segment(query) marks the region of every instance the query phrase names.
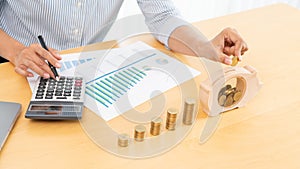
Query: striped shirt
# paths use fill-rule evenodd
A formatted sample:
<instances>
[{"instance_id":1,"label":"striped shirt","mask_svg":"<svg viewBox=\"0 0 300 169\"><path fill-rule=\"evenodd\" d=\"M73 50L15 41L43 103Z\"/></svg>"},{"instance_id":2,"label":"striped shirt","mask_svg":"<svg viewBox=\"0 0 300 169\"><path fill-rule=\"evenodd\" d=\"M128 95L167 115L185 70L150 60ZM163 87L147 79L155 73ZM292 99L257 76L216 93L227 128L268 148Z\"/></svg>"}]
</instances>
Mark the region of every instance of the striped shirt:
<instances>
[{"instance_id":1,"label":"striped shirt","mask_svg":"<svg viewBox=\"0 0 300 169\"><path fill-rule=\"evenodd\" d=\"M48 46L60 50L81 46L97 42L101 42L116 19L123 0L0 0L0 28L10 36L27 46L33 43L38 43L37 36L41 34L45 37ZM170 0L136 0L145 17L146 23L149 29L158 40L167 45L168 39L173 30L180 26L187 24L180 19L180 15L178 11Z\"/></svg>"}]
</instances>

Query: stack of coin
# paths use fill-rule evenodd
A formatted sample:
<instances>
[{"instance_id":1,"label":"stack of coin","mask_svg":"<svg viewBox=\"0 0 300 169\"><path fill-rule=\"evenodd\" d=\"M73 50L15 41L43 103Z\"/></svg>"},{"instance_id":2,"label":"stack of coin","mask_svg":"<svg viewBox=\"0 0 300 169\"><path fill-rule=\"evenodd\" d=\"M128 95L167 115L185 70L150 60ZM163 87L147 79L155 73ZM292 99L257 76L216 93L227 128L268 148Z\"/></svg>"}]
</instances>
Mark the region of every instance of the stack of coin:
<instances>
[{"instance_id":1,"label":"stack of coin","mask_svg":"<svg viewBox=\"0 0 300 169\"><path fill-rule=\"evenodd\" d=\"M175 130L176 123L176 119L178 112L178 110L174 108L171 108L167 110L167 116L166 125L166 129L171 130Z\"/></svg>"},{"instance_id":2,"label":"stack of coin","mask_svg":"<svg viewBox=\"0 0 300 169\"><path fill-rule=\"evenodd\" d=\"M125 134L120 134L118 137L118 145L121 147L127 147L129 143L129 135Z\"/></svg>"},{"instance_id":3,"label":"stack of coin","mask_svg":"<svg viewBox=\"0 0 300 169\"><path fill-rule=\"evenodd\" d=\"M151 135L156 136L160 134L161 129L162 119L159 117L155 117L157 118L153 118L151 121L151 126L150 131Z\"/></svg>"},{"instance_id":4,"label":"stack of coin","mask_svg":"<svg viewBox=\"0 0 300 169\"><path fill-rule=\"evenodd\" d=\"M194 111L196 102L196 100L192 98L187 98L185 101L183 115L183 124L187 125L191 125L193 122Z\"/></svg>"},{"instance_id":5,"label":"stack of coin","mask_svg":"<svg viewBox=\"0 0 300 169\"><path fill-rule=\"evenodd\" d=\"M218 99L219 105L226 107L232 106L232 105L240 100L242 96L242 92L241 91L236 89L236 87L232 88L232 86L231 85L227 85L221 89L218 96L219 96Z\"/></svg>"},{"instance_id":6,"label":"stack of coin","mask_svg":"<svg viewBox=\"0 0 300 169\"><path fill-rule=\"evenodd\" d=\"M146 129L143 125L137 125L135 128L134 137L136 141L142 142L144 140Z\"/></svg>"}]
</instances>

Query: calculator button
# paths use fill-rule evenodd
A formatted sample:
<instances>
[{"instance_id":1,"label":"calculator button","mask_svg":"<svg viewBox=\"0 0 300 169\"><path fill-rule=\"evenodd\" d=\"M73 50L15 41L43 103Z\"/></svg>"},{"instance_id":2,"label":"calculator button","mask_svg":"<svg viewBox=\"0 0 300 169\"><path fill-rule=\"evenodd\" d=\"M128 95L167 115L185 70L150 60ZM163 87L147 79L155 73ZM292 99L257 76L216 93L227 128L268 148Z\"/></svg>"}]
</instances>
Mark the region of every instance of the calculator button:
<instances>
[{"instance_id":1,"label":"calculator button","mask_svg":"<svg viewBox=\"0 0 300 169\"><path fill-rule=\"evenodd\" d=\"M53 93L51 92L47 93L46 92L46 96L53 96Z\"/></svg>"},{"instance_id":2,"label":"calculator button","mask_svg":"<svg viewBox=\"0 0 300 169\"><path fill-rule=\"evenodd\" d=\"M80 77L75 77L75 80L82 80L84 78Z\"/></svg>"},{"instance_id":3,"label":"calculator button","mask_svg":"<svg viewBox=\"0 0 300 169\"><path fill-rule=\"evenodd\" d=\"M37 92L44 92L44 89L38 89Z\"/></svg>"},{"instance_id":4,"label":"calculator button","mask_svg":"<svg viewBox=\"0 0 300 169\"><path fill-rule=\"evenodd\" d=\"M72 90L72 87L70 86L66 86L65 89L68 90Z\"/></svg>"},{"instance_id":5,"label":"calculator button","mask_svg":"<svg viewBox=\"0 0 300 169\"><path fill-rule=\"evenodd\" d=\"M71 93L64 93L64 96L71 96Z\"/></svg>"},{"instance_id":6,"label":"calculator button","mask_svg":"<svg viewBox=\"0 0 300 169\"><path fill-rule=\"evenodd\" d=\"M48 89L54 89L56 87L54 86L48 86Z\"/></svg>"},{"instance_id":7,"label":"calculator button","mask_svg":"<svg viewBox=\"0 0 300 169\"><path fill-rule=\"evenodd\" d=\"M36 96L43 96L43 92L37 92Z\"/></svg>"},{"instance_id":8,"label":"calculator button","mask_svg":"<svg viewBox=\"0 0 300 169\"><path fill-rule=\"evenodd\" d=\"M58 89L57 88L56 92L60 93L64 91L62 89Z\"/></svg>"},{"instance_id":9,"label":"calculator button","mask_svg":"<svg viewBox=\"0 0 300 169\"><path fill-rule=\"evenodd\" d=\"M62 93L61 92L57 92L56 91L55 96L62 96Z\"/></svg>"},{"instance_id":10,"label":"calculator button","mask_svg":"<svg viewBox=\"0 0 300 169\"><path fill-rule=\"evenodd\" d=\"M45 89L45 86L39 86L38 89Z\"/></svg>"},{"instance_id":11,"label":"calculator button","mask_svg":"<svg viewBox=\"0 0 300 169\"><path fill-rule=\"evenodd\" d=\"M67 99L67 97L56 97L56 99Z\"/></svg>"},{"instance_id":12,"label":"calculator button","mask_svg":"<svg viewBox=\"0 0 300 169\"><path fill-rule=\"evenodd\" d=\"M71 90L65 90L65 93L71 93Z\"/></svg>"},{"instance_id":13,"label":"calculator button","mask_svg":"<svg viewBox=\"0 0 300 169\"><path fill-rule=\"evenodd\" d=\"M57 85L56 90L62 90L63 88L63 86L58 86Z\"/></svg>"},{"instance_id":14,"label":"calculator button","mask_svg":"<svg viewBox=\"0 0 300 169\"><path fill-rule=\"evenodd\" d=\"M43 99L43 96L36 96L35 99Z\"/></svg>"},{"instance_id":15,"label":"calculator button","mask_svg":"<svg viewBox=\"0 0 300 169\"><path fill-rule=\"evenodd\" d=\"M82 84L80 83L75 83L75 86L78 87L82 86Z\"/></svg>"},{"instance_id":16,"label":"calculator button","mask_svg":"<svg viewBox=\"0 0 300 169\"><path fill-rule=\"evenodd\" d=\"M67 77L67 80L73 80L75 78L71 77Z\"/></svg>"},{"instance_id":17,"label":"calculator button","mask_svg":"<svg viewBox=\"0 0 300 169\"><path fill-rule=\"evenodd\" d=\"M39 86L44 86L48 83L44 82L41 82L40 81Z\"/></svg>"},{"instance_id":18,"label":"calculator button","mask_svg":"<svg viewBox=\"0 0 300 169\"><path fill-rule=\"evenodd\" d=\"M73 89L77 90L81 90L81 87L79 86L77 86Z\"/></svg>"},{"instance_id":19,"label":"calculator button","mask_svg":"<svg viewBox=\"0 0 300 169\"><path fill-rule=\"evenodd\" d=\"M75 96L79 97L80 95L80 93L73 93L73 96Z\"/></svg>"},{"instance_id":20,"label":"calculator button","mask_svg":"<svg viewBox=\"0 0 300 169\"><path fill-rule=\"evenodd\" d=\"M53 93L54 91L54 89L49 89L48 88L47 93Z\"/></svg>"},{"instance_id":21,"label":"calculator button","mask_svg":"<svg viewBox=\"0 0 300 169\"><path fill-rule=\"evenodd\" d=\"M46 96L45 99L53 99L53 97L51 96Z\"/></svg>"},{"instance_id":22,"label":"calculator button","mask_svg":"<svg viewBox=\"0 0 300 169\"><path fill-rule=\"evenodd\" d=\"M79 90L74 90L73 93L81 93L81 91Z\"/></svg>"}]
</instances>

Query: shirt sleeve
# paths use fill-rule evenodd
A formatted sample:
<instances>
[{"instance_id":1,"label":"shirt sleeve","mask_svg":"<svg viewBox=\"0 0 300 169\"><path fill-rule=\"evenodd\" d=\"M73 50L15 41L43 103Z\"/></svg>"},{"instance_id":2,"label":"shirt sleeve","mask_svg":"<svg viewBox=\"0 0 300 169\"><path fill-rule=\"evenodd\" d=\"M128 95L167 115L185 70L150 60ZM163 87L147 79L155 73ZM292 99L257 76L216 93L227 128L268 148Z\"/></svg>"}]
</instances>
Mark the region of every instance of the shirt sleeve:
<instances>
[{"instance_id":1,"label":"shirt sleeve","mask_svg":"<svg viewBox=\"0 0 300 169\"><path fill-rule=\"evenodd\" d=\"M149 29L154 36L161 42L167 46L168 46L168 41L171 34L175 29L181 26L190 24L185 21L184 21L180 13L171 0L137 0L139 6L141 10L145 17L145 21Z\"/></svg>"},{"instance_id":2,"label":"shirt sleeve","mask_svg":"<svg viewBox=\"0 0 300 169\"><path fill-rule=\"evenodd\" d=\"M4 5L4 0L0 0L0 29L2 29L3 28L1 19L2 17L1 18L2 14Z\"/></svg>"}]
</instances>

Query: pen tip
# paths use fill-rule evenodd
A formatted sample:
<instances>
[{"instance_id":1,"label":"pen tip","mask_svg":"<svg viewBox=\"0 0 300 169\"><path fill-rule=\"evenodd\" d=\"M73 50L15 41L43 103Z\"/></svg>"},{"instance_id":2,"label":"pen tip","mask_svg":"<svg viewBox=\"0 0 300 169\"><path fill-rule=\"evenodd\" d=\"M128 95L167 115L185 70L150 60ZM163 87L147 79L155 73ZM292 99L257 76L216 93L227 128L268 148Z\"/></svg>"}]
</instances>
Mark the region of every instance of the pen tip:
<instances>
[{"instance_id":1,"label":"pen tip","mask_svg":"<svg viewBox=\"0 0 300 169\"><path fill-rule=\"evenodd\" d=\"M57 75L56 80L57 81L59 81L59 77Z\"/></svg>"}]
</instances>

